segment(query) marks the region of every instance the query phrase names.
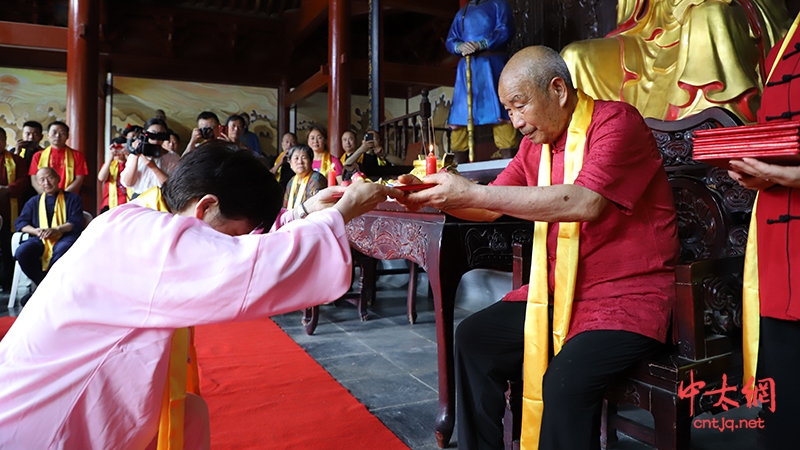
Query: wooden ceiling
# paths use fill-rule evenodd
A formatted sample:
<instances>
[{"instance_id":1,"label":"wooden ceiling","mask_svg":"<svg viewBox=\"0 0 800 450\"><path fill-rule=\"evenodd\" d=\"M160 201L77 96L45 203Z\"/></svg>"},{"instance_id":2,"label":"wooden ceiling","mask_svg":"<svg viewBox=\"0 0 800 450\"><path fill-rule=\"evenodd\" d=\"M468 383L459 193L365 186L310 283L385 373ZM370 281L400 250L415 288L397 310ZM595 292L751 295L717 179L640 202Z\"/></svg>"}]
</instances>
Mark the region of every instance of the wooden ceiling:
<instances>
[{"instance_id":1,"label":"wooden ceiling","mask_svg":"<svg viewBox=\"0 0 800 450\"><path fill-rule=\"evenodd\" d=\"M101 67L116 74L153 78L174 79L275 87L285 78L290 86L296 86L320 70L327 62L328 44L327 0L98 0L100 7L100 33ZM383 11L383 60L387 68L386 96L403 96L424 86L451 84L454 80L456 58L444 51L444 43L451 21L460 6L458 0L381 0ZM0 21L65 28L67 24L68 0L4 0L0 13ZM53 38L35 49L7 46L0 51L0 66L65 70L66 36L63 42ZM369 0L351 0L351 53L353 60L353 94L366 94ZM0 31L0 46L8 43Z\"/></svg>"}]
</instances>

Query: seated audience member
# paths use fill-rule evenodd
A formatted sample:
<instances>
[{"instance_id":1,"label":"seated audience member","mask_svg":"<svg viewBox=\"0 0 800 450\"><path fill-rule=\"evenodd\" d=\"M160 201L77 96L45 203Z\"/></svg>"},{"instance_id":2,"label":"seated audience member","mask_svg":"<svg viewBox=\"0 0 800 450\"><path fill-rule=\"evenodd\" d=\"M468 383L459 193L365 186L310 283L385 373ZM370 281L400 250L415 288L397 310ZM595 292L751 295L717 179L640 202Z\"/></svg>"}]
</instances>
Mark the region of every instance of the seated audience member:
<instances>
[{"instance_id":1,"label":"seated audience member","mask_svg":"<svg viewBox=\"0 0 800 450\"><path fill-rule=\"evenodd\" d=\"M21 243L14 255L24 273L36 284L40 284L50 268L68 251L80 234L84 225L82 202L79 195L62 190L59 186L59 177L55 170L49 167L43 167L37 171L37 179L45 192L27 201L15 223L16 230L30 234L29 238Z\"/></svg>"},{"instance_id":2,"label":"seated audience member","mask_svg":"<svg viewBox=\"0 0 800 450\"><path fill-rule=\"evenodd\" d=\"M162 147L166 150L179 155L178 152L180 148L180 136L172 130L168 130L168 134L170 135L170 139L163 142Z\"/></svg>"},{"instance_id":3,"label":"seated audience member","mask_svg":"<svg viewBox=\"0 0 800 450\"><path fill-rule=\"evenodd\" d=\"M282 194L276 181L251 153L224 142L212 142L185 156L161 190L168 212L155 211L134 201L97 217L59 264L55 265L0 344L0 448L44 448L77 449L147 448L156 439L168 370L171 341L176 329L190 326L257 319L313 306L340 297L350 286L351 253L344 226L353 218L368 211L390 196L399 197L403 192L374 183L357 182L347 188L333 186L293 210L281 212ZM208 411L202 398L187 393L184 425L208 422ZM183 428L184 448L209 448L209 430ZM254 228L275 223L282 226L268 234L249 234ZM337 202L332 193L344 194Z\"/></svg>"},{"instance_id":4,"label":"seated audience member","mask_svg":"<svg viewBox=\"0 0 800 450\"><path fill-rule=\"evenodd\" d=\"M242 119L244 124L244 132L241 139L244 144L254 152L258 155L263 153L260 147L260 143L257 135L248 129L251 123L249 114L243 113L239 115Z\"/></svg>"},{"instance_id":5,"label":"seated audience member","mask_svg":"<svg viewBox=\"0 0 800 450\"><path fill-rule=\"evenodd\" d=\"M79 194L84 179L88 174L88 170L83 152L69 148L66 144L69 137L69 128L64 122L54 121L48 127L48 138L50 142L50 146L34 154L28 172L31 178L31 183L39 195L45 191L37 184L37 171L43 167L53 167L60 178L59 188L67 192Z\"/></svg>"},{"instance_id":6,"label":"seated audience member","mask_svg":"<svg viewBox=\"0 0 800 450\"><path fill-rule=\"evenodd\" d=\"M282 136L281 143L281 148L282 150L278 155L270 171L270 172L274 174L284 190L290 179L294 176L294 172L291 170L291 166L288 160L288 151L298 144L297 137L294 133L288 132Z\"/></svg>"},{"instance_id":7,"label":"seated audience member","mask_svg":"<svg viewBox=\"0 0 800 450\"><path fill-rule=\"evenodd\" d=\"M190 140L184 152L184 155L192 151L203 143L214 140L219 139L222 132L222 128L219 119L215 113L208 111L202 111L197 117L197 127L193 129Z\"/></svg>"},{"instance_id":8,"label":"seated audience member","mask_svg":"<svg viewBox=\"0 0 800 450\"><path fill-rule=\"evenodd\" d=\"M346 162L351 155L356 151L355 140L356 142L356 136L355 132L349 130L342 133L342 147L344 152L340 158L340 160L343 166L343 173L342 177L343 181L350 181L353 174L359 170L359 165L363 160L363 155L356 161L348 165Z\"/></svg>"},{"instance_id":9,"label":"seated audience member","mask_svg":"<svg viewBox=\"0 0 800 450\"><path fill-rule=\"evenodd\" d=\"M237 144L241 147L250 149L257 156L262 156L258 150L258 152L254 150L243 140L245 129L245 122L240 115L231 115L226 119L225 132L219 137L223 140Z\"/></svg>"},{"instance_id":10,"label":"seated audience member","mask_svg":"<svg viewBox=\"0 0 800 450\"><path fill-rule=\"evenodd\" d=\"M163 139L157 139L158 134L167 134L167 127L161 119L151 118L145 125L145 137L131 144L133 151L127 157L125 168L121 173L121 181L122 185L132 190L132 198L155 186L161 186L180 161L180 156L168 150L163 151ZM149 144L159 146L162 150L159 156L147 156L138 150L142 145L145 139Z\"/></svg>"},{"instance_id":11,"label":"seated audience member","mask_svg":"<svg viewBox=\"0 0 800 450\"><path fill-rule=\"evenodd\" d=\"M128 195L126 187L122 185L120 174L124 171L127 157L127 153L124 149L125 139L121 137L112 141L110 148L110 157L101 167L98 174L98 181L103 183L103 195L100 213L104 212L128 201Z\"/></svg>"},{"instance_id":12,"label":"seated audience member","mask_svg":"<svg viewBox=\"0 0 800 450\"><path fill-rule=\"evenodd\" d=\"M20 212L21 199L29 186L29 179L26 166L23 158L6 150L7 135L5 129L0 127L0 158L3 162L0 166L0 215L2 219L2 228L0 228L0 264L0 285L7 293L11 285L14 267L14 260L11 251L11 235L15 230L14 223Z\"/></svg>"},{"instance_id":13,"label":"seated audience member","mask_svg":"<svg viewBox=\"0 0 800 450\"><path fill-rule=\"evenodd\" d=\"M595 101L573 87L567 66L557 52L546 47L528 47L513 55L500 76L499 97L514 125L525 137L518 154L490 186L483 186L450 172L426 176L424 181L438 186L409 195L403 200L411 210L427 204L468 220L492 221L504 214L535 222L531 284L505 295L504 299L462 321L455 334L455 364L459 449L502 448L506 380L518 380L524 369L522 445L529 445L543 449L586 450L599 447L600 408L607 385L623 371L660 348L665 341L675 300L674 267L679 251L673 195L652 133L637 110L624 102ZM548 302L554 301L552 342L555 354L548 364ZM419 181L406 174L399 179L407 184Z\"/></svg>"},{"instance_id":14,"label":"seated audience member","mask_svg":"<svg viewBox=\"0 0 800 450\"><path fill-rule=\"evenodd\" d=\"M21 157L22 157L26 164L26 168L30 166L34 154L43 149L39 146L43 136L43 129L41 123L34 121L28 121L23 124L22 133L22 138L18 140L17 139L15 153Z\"/></svg>"},{"instance_id":15,"label":"seated audience member","mask_svg":"<svg viewBox=\"0 0 800 450\"><path fill-rule=\"evenodd\" d=\"M312 170L311 165L313 158L313 152L309 146L301 144L292 148L289 152L289 159L292 169L295 174L291 179L287 185L284 196L284 207L291 209L301 204L311 197L315 195L321 190L327 187L327 179L318 172Z\"/></svg>"},{"instance_id":16,"label":"seated audience member","mask_svg":"<svg viewBox=\"0 0 800 450\"><path fill-rule=\"evenodd\" d=\"M328 180L328 171L334 171L338 182L342 182L343 167L340 160L332 157L327 147L327 131L322 127L318 125L314 125L310 129L308 136L308 146L314 151L314 158L312 166L313 170L318 171Z\"/></svg>"},{"instance_id":17,"label":"seated audience member","mask_svg":"<svg viewBox=\"0 0 800 450\"><path fill-rule=\"evenodd\" d=\"M361 146L348 156L344 163L346 167L357 163L361 172L368 176L374 174L374 169L380 166L393 165L402 165L403 161L396 156L387 154L384 148L381 144L381 136L376 130L369 130L362 140Z\"/></svg>"}]
</instances>

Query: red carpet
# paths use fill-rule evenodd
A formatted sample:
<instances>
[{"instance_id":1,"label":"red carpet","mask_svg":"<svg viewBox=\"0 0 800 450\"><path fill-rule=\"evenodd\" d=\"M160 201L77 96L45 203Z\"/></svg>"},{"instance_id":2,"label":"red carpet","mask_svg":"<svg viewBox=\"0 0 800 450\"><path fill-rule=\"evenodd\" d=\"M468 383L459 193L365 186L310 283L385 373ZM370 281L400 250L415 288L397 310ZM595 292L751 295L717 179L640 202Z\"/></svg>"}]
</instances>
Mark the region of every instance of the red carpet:
<instances>
[{"instance_id":1,"label":"red carpet","mask_svg":"<svg viewBox=\"0 0 800 450\"><path fill-rule=\"evenodd\" d=\"M3 316L5 317L0 317L0 339L2 339L13 324L16 318L17 317Z\"/></svg>"},{"instance_id":2,"label":"red carpet","mask_svg":"<svg viewBox=\"0 0 800 450\"><path fill-rule=\"evenodd\" d=\"M196 340L202 393L209 406L211 425L211 447L215 449L408 449L403 443L270 319L256 321L196 327Z\"/></svg>"}]
</instances>

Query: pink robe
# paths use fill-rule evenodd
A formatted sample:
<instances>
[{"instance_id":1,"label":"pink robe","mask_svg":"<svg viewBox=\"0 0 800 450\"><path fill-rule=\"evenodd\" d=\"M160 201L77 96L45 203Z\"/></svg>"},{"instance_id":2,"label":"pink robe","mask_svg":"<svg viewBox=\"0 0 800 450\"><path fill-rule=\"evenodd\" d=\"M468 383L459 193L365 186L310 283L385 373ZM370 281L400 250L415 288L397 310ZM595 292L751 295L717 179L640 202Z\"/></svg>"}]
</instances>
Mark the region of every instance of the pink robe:
<instances>
[{"instance_id":1,"label":"pink robe","mask_svg":"<svg viewBox=\"0 0 800 450\"><path fill-rule=\"evenodd\" d=\"M247 320L289 312L336 299L350 287L351 254L341 214L333 210L314 213L304 220L292 222L269 234L232 237L219 233L198 219L154 211L134 204L125 204L96 218L66 255L51 270L0 345L0 449L144 449L156 435L168 363L169 346L174 329L194 325ZM290 214L284 214L278 223L285 223Z\"/></svg>"}]
</instances>

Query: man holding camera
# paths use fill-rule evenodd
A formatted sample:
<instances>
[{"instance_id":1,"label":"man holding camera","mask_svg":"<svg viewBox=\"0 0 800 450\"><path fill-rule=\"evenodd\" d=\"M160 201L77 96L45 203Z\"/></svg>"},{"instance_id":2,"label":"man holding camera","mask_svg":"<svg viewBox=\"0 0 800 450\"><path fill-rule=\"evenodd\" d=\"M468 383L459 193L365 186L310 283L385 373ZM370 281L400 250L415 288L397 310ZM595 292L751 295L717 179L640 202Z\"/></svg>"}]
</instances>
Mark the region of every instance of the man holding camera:
<instances>
[{"instance_id":1,"label":"man holding camera","mask_svg":"<svg viewBox=\"0 0 800 450\"><path fill-rule=\"evenodd\" d=\"M40 142L43 136L43 129L41 123L34 121L28 121L23 124L22 133L22 139L17 140L16 145L15 153L25 160L26 167L29 167L34 154L42 149L40 146Z\"/></svg>"},{"instance_id":2,"label":"man holding camera","mask_svg":"<svg viewBox=\"0 0 800 450\"><path fill-rule=\"evenodd\" d=\"M69 148L66 144L69 137L69 128L64 122L54 121L48 127L48 138L50 142L50 146L34 154L27 172L31 178L31 184L39 195L44 192L37 179L38 170L44 167L52 167L59 176L59 188L72 193L79 194L84 179L88 174L88 170L84 156L82 152Z\"/></svg>"},{"instance_id":3,"label":"man holding camera","mask_svg":"<svg viewBox=\"0 0 800 450\"><path fill-rule=\"evenodd\" d=\"M60 179L58 173L51 167L44 167L36 171L37 183L43 188L43 193L27 201L15 223L16 229L29 234L29 238L21 243L16 252L15 257L24 273L37 285L41 283L50 267L68 250L77 239L84 227L81 196L73 193L64 191L60 188Z\"/></svg>"},{"instance_id":4,"label":"man holding camera","mask_svg":"<svg viewBox=\"0 0 800 450\"><path fill-rule=\"evenodd\" d=\"M184 155L192 151L201 144L212 140L219 139L222 132L222 128L218 117L215 113L208 111L202 111L197 117L197 128L193 129L191 138L184 152Z\"/></svg>"},{"instance_id":5,"label":"man holding camera","mask_svg":"<svg viewBox=\"0 0 800 450\"><path fill-rule=\"evenodd\" d=\"M177 154L163 148L162 143L169 140L166 124L161 119L151 118L145 125L145 133L129 145L133 152L128 155L125 167L120 176L122 185L133 190L133 198L153 187L162 185L181 159Z\"/></svg>"}]
</instances>

